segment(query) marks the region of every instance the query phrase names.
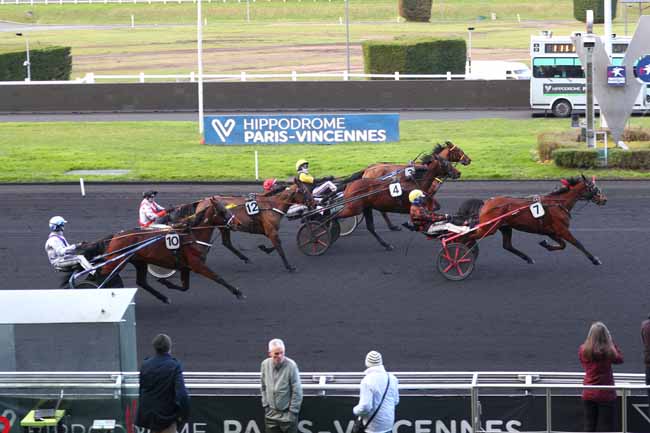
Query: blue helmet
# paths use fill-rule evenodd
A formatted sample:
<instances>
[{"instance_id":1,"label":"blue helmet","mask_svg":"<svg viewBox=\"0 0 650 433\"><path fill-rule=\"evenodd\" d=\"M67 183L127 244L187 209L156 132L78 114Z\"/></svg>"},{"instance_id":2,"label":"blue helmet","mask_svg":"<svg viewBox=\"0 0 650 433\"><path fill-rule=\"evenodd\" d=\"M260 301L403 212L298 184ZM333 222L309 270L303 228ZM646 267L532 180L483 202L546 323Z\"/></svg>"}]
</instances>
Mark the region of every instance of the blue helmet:
<instances>
[{"instance_id":1,"label":"blue helmet","mask_svg":"<svg viewBox=\"0 0 650 433\"><path fill-rule=\"evenodd\" d=\"M64 226L67 222L63 217L59 216L55 216L49 219L49 226L50 230L55 231L59 231L63 230Z\"/></svg>"}]
</instances>

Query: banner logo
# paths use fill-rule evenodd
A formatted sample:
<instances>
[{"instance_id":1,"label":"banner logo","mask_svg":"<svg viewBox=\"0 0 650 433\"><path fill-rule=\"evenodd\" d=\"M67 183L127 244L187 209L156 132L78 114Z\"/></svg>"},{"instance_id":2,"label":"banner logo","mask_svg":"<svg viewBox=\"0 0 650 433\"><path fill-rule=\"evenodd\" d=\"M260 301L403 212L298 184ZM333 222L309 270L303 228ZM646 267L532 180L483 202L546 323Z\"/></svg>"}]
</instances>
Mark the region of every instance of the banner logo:
<instances>
[{"instance_id":1,"label":"banner logo","mask_svg":"<svg viewBox=\"0 0 650 433\"><path fill-rule=\"evenodd\" d=\"M215 131L223 143L226 143L228 138L232 132L235 126L235 120L231 118L226 120L223 124L219 119L213 119L211 123Z\"/></svg>"},{"instance_id":2,"label":"banner logo","mask_svg":"<svg viewBox=\"0 0 650 433\"><path fill-rule=\"evenodd\" d=\"M625 66L607 66L607 84L610 86L625 86L626 82L626 70Z\"/></svg>"}]
</instances>

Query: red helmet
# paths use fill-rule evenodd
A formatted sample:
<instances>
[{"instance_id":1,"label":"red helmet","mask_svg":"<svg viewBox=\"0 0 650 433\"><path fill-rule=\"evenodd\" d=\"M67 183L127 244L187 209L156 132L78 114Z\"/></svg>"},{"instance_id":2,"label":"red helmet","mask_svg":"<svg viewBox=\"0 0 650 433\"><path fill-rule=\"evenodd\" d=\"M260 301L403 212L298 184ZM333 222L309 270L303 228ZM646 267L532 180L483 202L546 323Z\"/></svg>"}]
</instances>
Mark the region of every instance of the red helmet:
<instances>
[{"instance_id":1,"label":"red helmet","mask_svg":"<svg viewBox=\"0 0 650 433\"><path fill-rule=\"evenodd\" d=\"M266 179L263 183L263 187L265 191L270 191L276 183L276 179L274 178L268 178L270 179Z\"/></svg>"}]
</instances>

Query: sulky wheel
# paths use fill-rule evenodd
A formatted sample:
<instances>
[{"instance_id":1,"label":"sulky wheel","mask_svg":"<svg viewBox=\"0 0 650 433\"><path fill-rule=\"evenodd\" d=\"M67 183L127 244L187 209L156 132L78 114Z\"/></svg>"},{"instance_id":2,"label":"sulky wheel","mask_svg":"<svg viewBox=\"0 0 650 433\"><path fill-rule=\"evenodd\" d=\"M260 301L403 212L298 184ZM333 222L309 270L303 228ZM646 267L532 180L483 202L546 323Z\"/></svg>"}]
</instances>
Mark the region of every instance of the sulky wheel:
<instances>
[{"instance_id":1,"label":"sulky wheel","mask_svg":"<svg viewBox=\"0 0 650 433\"><path fill-rule=\"evenodd\" d=\"M473 272L475 265L475 257L466 245L462 243L450 242L440 250L437 261L437 266L440 273L449 280L456 281L464 280Z\"/></svg>"},{"instance_id":2,"label":"sulky wheel","mask_svg":"<svg viewBox=\"0 0 650 433\"><path fill-rule=\"evenodd\" d=\"M164 279L169 278L175 274L177 270L165 268L156 265L148 264L147 267L148 273L157 278Z\"/></svg>"},{"instance_id":3,"label":"sulky wheel","mask_svg":"<svg viewBox=\"0 0 650 433\"><path fill-rule=\"evenodd\" d=\"M328 223L330 229L331 243L333 243L340 237L341 233L341 227L338 221L337 220L333 220Z\"/></svg>"},{"instance_id":4,"label":"sulky wheel","mask_svg":"<svg viewBox=\"0 0 650 433\"><path fill-rule=\"evenodd\" d=\"M478 259L480 250L479 247L478 242L474 241L469 241L464 244L469 248L470 248L472 254L473 254L475 262Z\"/></svg>"},{"instance_id":5,"label":"sulky wheel","mask_svg":"<svg viewBox=\"0 0 650 433\"><path fill-rule=\"evenodd\" d=\"M351 216L353 217L343 218L337 220L340 226L340 236L343 237L347 236L354 232L357 227L359 223L359 216Z\"/></svg>"},{"instance_id":6,"label":"sulky wheel","mask_svg":"<svg viewBox=\"0 0 650 433\"><path fill-rule=\"evenodd\" d=\"M75 288L80 289L89 289L98 288L99 284L94 282L94 281L89 280L85 280L75 285Z\"/></svg>"},{"instance_id":7,"label":"sulky wheel","mask_svg":"<svg viewBox=\"0 0 650 433\"><path fill-rule=\"evenodd\" d=\"M323 255L331 245L331 233L329 228L329 224L324 224L314 221L308 221L301 226L297 234L297 243L299 248L305 255L312 256Z\"/></svg>"}]
</instances>

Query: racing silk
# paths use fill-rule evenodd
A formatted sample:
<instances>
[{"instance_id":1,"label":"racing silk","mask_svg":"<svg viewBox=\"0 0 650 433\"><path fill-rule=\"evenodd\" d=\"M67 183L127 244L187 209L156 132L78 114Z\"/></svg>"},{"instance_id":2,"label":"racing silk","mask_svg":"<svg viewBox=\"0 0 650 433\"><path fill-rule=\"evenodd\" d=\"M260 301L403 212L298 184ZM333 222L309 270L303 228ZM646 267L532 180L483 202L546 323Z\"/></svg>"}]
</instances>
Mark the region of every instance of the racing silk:
<instances>
[{"instance_id":1,"label":"racing silk","mask_svg":"<svg viewBox=\"0 0 650 433\"><path fill-rule=\"evenodd\" d=\"M433 212L429 210L424 206L413 204L410 208L410 217L412 222L418 231L426 231L431 224L440 221L446 220L446 217L443 215L437 215Z\"/></svg>"},{"instance_id":2,"label":"racing silk","mask_svg":"<svg viewBox=\"0 0 650 433\"><path fill-rule=\"evenodd\" d=\"M313 176L306 172L300 172L298 176L298 180L303 183L312 185L314 182L315 181Z\"/></svg>"},{"instance_id":3,"label":"racing silk","mask_svg":"<svg viewBox=\"0 0 650 433\"><path fill-rule=\"evenodd\" d=\"M164 216L164 208L156 203L155 201L150 201L145 198L141 202L139 210L139 225L142 227L147 227L154 223L155 220L160 216Z\"/></svg>"},{"instance_id":4,"label":"racing silk","mask_svg":"<svg viewBox=\"0 0 650 433\"><path fill-rule=\"evenodd\" d=\"M61 261L65 258L67 254L75 250L75 246L69 244L61 232L51 232L48 237L48 239L45 244L45 250L48 256L48 258L51 264L54 265Z\"/></svg>"}]
</instances>

